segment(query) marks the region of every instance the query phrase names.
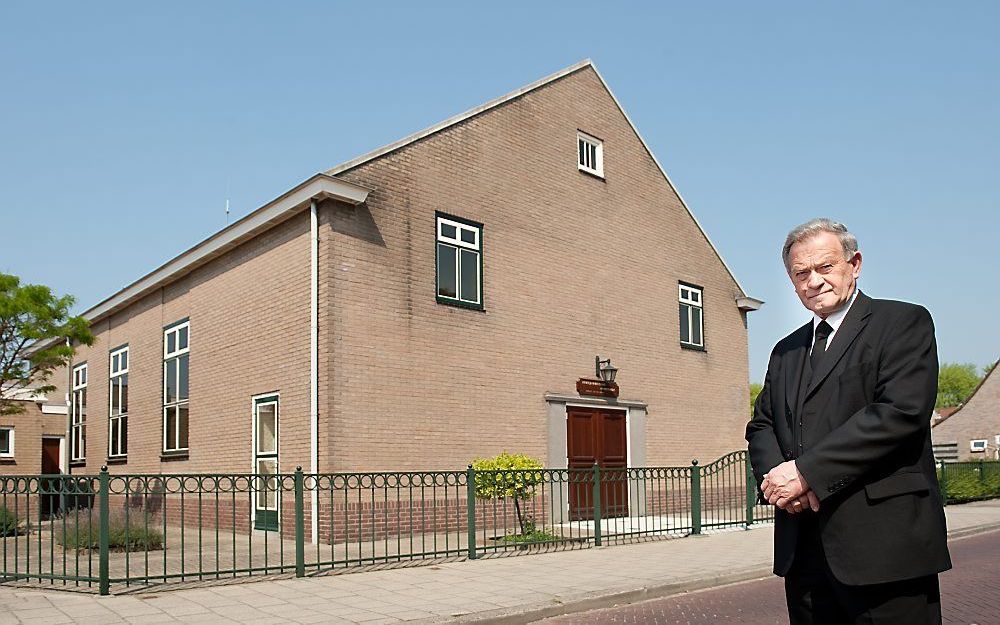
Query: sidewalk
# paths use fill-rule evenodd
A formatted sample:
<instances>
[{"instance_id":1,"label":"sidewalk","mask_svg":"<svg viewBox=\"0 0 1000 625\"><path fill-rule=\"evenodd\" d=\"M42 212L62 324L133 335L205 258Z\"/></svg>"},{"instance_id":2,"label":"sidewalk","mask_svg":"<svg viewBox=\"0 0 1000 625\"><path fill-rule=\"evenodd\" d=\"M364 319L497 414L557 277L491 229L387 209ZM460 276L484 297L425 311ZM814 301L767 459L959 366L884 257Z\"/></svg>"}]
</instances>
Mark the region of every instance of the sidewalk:
<instances>
[{"instance_id":1,"label":"sidewalk","mask_svg":"<svg viewBox=\"0 0 1000 625\"><path fill-rule=\"evenodd\" d=\"M734 530L700 536L590 549L505 557L316 577L276 579L111 596L0 586L0 623L45 623L247 623L434 623L441 622L528 623L545 617L662 596L770 575L772 528L767 526L746 531ZM1000 500L946 507L952 538L1000 528Z\"/></svg>"}]
</instances>

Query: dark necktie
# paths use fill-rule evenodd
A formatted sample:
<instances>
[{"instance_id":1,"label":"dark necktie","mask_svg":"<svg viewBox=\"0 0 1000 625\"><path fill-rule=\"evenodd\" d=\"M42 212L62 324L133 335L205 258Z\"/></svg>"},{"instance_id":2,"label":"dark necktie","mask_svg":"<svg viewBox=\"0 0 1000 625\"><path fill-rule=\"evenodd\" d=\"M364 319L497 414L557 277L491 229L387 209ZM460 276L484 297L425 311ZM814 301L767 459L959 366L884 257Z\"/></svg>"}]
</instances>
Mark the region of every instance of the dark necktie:
<instances>
[{"instance_id":1,"label":"dark necktie","mask_svg":"<svg viewBox=\"0 0 1000 625\"><path fill-rule=\"evenodd\" d=\"M833 329L824 319L816 327L810 362L811 369L814 373L818 369L825 353L827 345L827 340Z\"/></svg>"}]
</instances>

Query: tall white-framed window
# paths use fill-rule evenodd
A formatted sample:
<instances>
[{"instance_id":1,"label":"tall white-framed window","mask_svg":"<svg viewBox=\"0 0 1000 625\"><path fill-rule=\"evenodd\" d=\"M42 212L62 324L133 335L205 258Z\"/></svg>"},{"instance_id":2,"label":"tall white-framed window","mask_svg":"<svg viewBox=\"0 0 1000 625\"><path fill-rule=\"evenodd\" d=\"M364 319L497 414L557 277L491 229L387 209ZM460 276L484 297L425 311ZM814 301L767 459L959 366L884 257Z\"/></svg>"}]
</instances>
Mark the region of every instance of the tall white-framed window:
<instances>
[{"instance_id":1,"label":"tall white-framed window","mask_svg":"<svg viewBox=\"0 0 1000 625\"><path fill-rule=\"evenodd\" d=\"M595 137L579 131L577 135L578 149L578 169L603 178L604 177L603 160L603 142Z\"/></svg>"},{"instance_id":2,"label":"tall white-framed window","mask_svg":"<svg viewBox=\"0 0 1000 625\"><path fill-rule=\"evenodd\" d=\"M0 427L0 458L14 458L14 435L15 437L14 427L8 426Z\"/></svg>"},{"instance_id":3,"label":"tall white-framed window","mask_svg":"<svg viewBox=\"0 0 1000 625\"><path fill-rule=\"evenodd\" d=\"M185 320L168 327L164 331L163 415L163 452L188 451L189 411L189 322Z\"/></svg>"},{"instance_id":4,"label":"tall white-framed window","mask_svg":"<svg viewBox=\"0 0 1000 625\"><path fill-rule=\"evenodd\" d=\"M109 357L110 361L109 400L109 440L108 454L109 458L118 458L127 456L128 411L128 393L129 349L127 345L111 351Z\"/></svg>"},{"instance_id":5,"label":"tall white-framed window","mask_svg":"<svg viewBox=\"0 0 1000 625\"><path fill-rule=\"evenodd\" d=\"M71 461L82 461L86 459L86 433L87 399L88 367L87 363L82 363L73 367L72 374L71 405Z\"/></svg>"},{"instance_id":6,"label":"tall white-framed window","mask_svg":"<svg viewBox=\"0 0 1000 625\"><path fill-rule=\"evenodd\" d=\"M702 288L679 282L679 304L680 342L682 347L686 347L700 349L704 349L704 311L703 292Z\"/></svg>"},{"instance_id":7,"label":"tall white-framed window","mask_svg":"<svg viewBox=\"0 0 1000 625\"><path fill-rule=\"evenodd\" d=\"M984 452L986 451L988 442L987 439L975 439L970 441L970 452L975 453Z\"/></svg>"},{"instance_id":8,"label":"tall white-framed window","mask_svg":"<svg viewBox=\"0 0 1000 625\"><path fill-rule=\"evenodd\" d=\"M483 225L478 223L438 213L436 217L437 248L436 255L437 302L479 309L483 309L482 288L482 241Z\"/></svg>"}]
</instances>

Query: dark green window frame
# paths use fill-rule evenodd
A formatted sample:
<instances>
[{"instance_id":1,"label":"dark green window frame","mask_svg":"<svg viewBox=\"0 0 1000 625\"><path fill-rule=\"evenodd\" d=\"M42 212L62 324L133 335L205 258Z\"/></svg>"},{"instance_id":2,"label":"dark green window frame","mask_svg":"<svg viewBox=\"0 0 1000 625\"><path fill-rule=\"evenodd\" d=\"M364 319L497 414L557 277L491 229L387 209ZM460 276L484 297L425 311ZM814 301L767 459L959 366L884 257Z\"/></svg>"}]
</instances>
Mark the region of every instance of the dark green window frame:
<instances>
[{"instance_id":1,"label":"dark green window frame","mask_svg":"<svg viewBox=\"0 0 1000 625\"><path fill-rule=\"evenodd\" d=\"M436 302L443 304L475 310L484 310L483 283L483 258L484 254L483 237L484 226L480 223L438 211L435 215L435 285ZM463 286L471 276L470 269L475 269L476 286L472 289L475 293L477 300L472 300ZM454 268L442 264L443 257L453 253ZM468 234L473 234L472 241L468 240ZM451 286L453 280L453 292L446 288ZM444 279L448 284L441 284Z\"/></svg>"}]
</instances>

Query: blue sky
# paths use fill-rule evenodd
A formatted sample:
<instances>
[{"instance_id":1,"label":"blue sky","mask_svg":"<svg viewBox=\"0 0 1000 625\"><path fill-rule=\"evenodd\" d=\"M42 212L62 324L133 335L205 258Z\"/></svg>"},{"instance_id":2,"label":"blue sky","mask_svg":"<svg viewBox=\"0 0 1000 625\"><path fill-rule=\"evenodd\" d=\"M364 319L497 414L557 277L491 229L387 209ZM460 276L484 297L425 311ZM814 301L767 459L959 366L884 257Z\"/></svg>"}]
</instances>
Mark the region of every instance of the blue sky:
<instances>
[{"instance_id":1,"label":"blue sky","mask_svg":"<svg viewBox=\"0 0 1000 625\"><path fill-rule=\"evenodd\" d=\"M930 308L937 325L940 360L985 365L1000 356L1000 294L985 279L997 269L1000 197L995 181L1000 154L1000 37L1000 5L988 2L649 2L535 2L489 3L265 2L75 3L4 2L0 7L0 270L76 295L79 313L224 226L227 195L234 220L316 172L442 120L588 57L594 61L744 287L767 304L750 318L750 379L760 381L773 342L807 319L780 265L779 250L787 229L811 216L837 217L857 234L865 257L861 285L871 295L919 302Z\"/></svg>"}]
</instances>

